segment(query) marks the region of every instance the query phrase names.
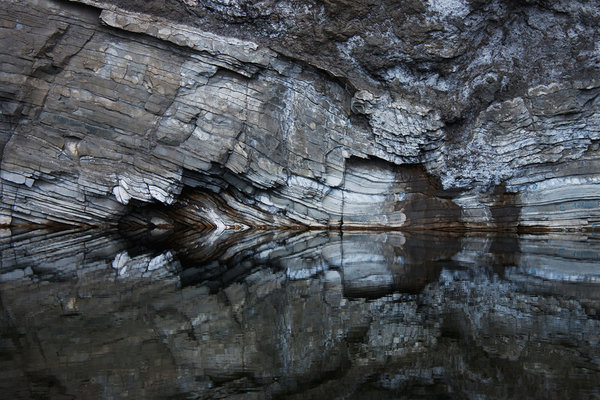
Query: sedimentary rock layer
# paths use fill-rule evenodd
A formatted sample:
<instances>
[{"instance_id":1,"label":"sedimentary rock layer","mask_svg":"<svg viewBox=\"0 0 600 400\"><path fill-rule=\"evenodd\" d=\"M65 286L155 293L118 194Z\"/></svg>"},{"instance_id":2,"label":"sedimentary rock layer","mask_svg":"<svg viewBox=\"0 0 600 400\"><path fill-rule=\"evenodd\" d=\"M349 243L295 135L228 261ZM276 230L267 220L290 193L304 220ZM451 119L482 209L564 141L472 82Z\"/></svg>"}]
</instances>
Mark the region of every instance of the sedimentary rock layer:
<instances>
[{"instance_id":1,"label":"sedimentary rock layer","mask_svg":"<svg viewBox=\"0 0 600 400\"><path fill-rule=\"evenodd\" d=\"M1 183L0 223L7 225L29 224L114 225L118 223L163 225L194 224L220 229L251 227L508 229L594 229L600 217L599 162L600 83L597 21L600 11L597 2L514 2L510 1L316 2L169 2L158 8L158 2L82 1L88 5L49 0L19 2L3 0L0 13Z\"/></svg>"}]
</instances>

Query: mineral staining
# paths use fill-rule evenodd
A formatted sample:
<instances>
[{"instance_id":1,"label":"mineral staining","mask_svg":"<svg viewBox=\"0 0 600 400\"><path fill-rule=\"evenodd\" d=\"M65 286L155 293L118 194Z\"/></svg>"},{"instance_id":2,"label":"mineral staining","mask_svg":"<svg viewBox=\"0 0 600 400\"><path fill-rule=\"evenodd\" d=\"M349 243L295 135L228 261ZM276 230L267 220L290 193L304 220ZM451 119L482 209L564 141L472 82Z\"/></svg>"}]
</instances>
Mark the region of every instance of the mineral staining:
<instances>
[{"instance_id":1,"label":"mineral staining","mask_svg":"<svg viewBox=\"0 0 600 400\"><path fill-rule=\"evenodd\" d=\"M5 0L0 15L0 96L3 100L0 139L2 151L0 225L57 224L92 226L127 224L207 226L221 230L248 227L498 229L594 229L600 218L599 154L600 84L597 22L600 10L596 4L575 2L535 3L457 1L313 2L169 2L169 6L84 0L85 5L52 1L16 2Z\"/></svg>"}]
</instances>

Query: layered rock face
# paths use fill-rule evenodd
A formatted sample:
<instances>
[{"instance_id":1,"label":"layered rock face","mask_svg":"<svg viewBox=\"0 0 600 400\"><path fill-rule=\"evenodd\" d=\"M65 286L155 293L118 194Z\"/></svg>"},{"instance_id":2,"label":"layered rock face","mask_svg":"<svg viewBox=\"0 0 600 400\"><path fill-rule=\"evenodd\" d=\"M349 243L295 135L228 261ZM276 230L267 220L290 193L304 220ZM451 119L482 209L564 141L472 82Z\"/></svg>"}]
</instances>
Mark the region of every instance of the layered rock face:
<instances>
[{"instance_id":1,"label":"layered rock face","mask_svg":"<svg viewBox=\"0 0 600 400\"><path fill-rule=\"evenodd\" d=\"M0 223L91 225L141 224L164 225L190 224L222 229L250 227L511 229L593 229L600 217L599 154L600 34L597 29L600 8L597 2L477 1L327 1L277 2L199 1L139 2L81 0L87 5L47 0L21 2L2 0L0 97L2 101L1 140L2 146Z\"/></svg>"}]
</instances>

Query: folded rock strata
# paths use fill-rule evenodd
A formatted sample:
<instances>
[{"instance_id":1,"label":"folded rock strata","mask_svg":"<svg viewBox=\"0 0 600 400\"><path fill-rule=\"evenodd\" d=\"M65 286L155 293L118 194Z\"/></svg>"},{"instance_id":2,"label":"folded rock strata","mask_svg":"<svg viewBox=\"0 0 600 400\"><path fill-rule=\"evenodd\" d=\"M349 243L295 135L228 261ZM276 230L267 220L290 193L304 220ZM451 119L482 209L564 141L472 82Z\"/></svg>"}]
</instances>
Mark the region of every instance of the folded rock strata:
<instances>
[{"instance_id":1,"label":"folded rock strata","mask_svg":"<svg viewBox=\"0 0 600 400\"><path fill-rule=\"evenodd\" d=\"M166 3L80 0L87 5L50 0L24 1L3 0L0 12L1 186L0 225L57 224L88 226L127 224L169 225L194 224L222 230L249 227L492 229L594 229L600 218L599 161L600 83L597 21L600 7L596 2L483 2L469 1L302 2L172 1Z\"/></svg>"}]
</instances>

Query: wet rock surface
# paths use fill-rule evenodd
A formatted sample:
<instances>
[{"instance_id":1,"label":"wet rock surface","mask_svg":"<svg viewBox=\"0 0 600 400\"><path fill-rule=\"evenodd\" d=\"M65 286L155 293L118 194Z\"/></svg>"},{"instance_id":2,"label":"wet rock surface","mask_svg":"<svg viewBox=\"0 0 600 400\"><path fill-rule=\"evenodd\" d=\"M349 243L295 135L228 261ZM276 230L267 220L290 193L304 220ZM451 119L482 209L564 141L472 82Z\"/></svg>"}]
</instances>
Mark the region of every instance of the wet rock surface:
<instances>
[{"instance_id":1,"label":"wet rock surface","mask_svg":"<svg viewBox=\"0 0 600 400\"><path fill-rule=\"evenodd\" d=\"M0 13L1 185L0 225L59 224L82 226L130 225L171 226L194 224L219 230L248 227L495 229L594 229L600 217L598 182L598 97L600 85L597 22L600 12L598 2L464 1L303 1L299 2L177 1L3 1Z\"/></svg>"},{"instance_id":2,"label":"wet rock surface","mask_svg":"<svg viewBox=\"0 0 600 400\"><path fill-rule=\"evenodd\" d=\"M242 233L143 231L125 234L117 231L69 231L5 232L2 237L0 391L6 398L258 398L335 398L354 399L377 398L558 398L597 399L600 366L598 313L600 309L598 256L600 245L595 236L448 235L407 233L264 232Z\"/></svg>"}]
</instances>

